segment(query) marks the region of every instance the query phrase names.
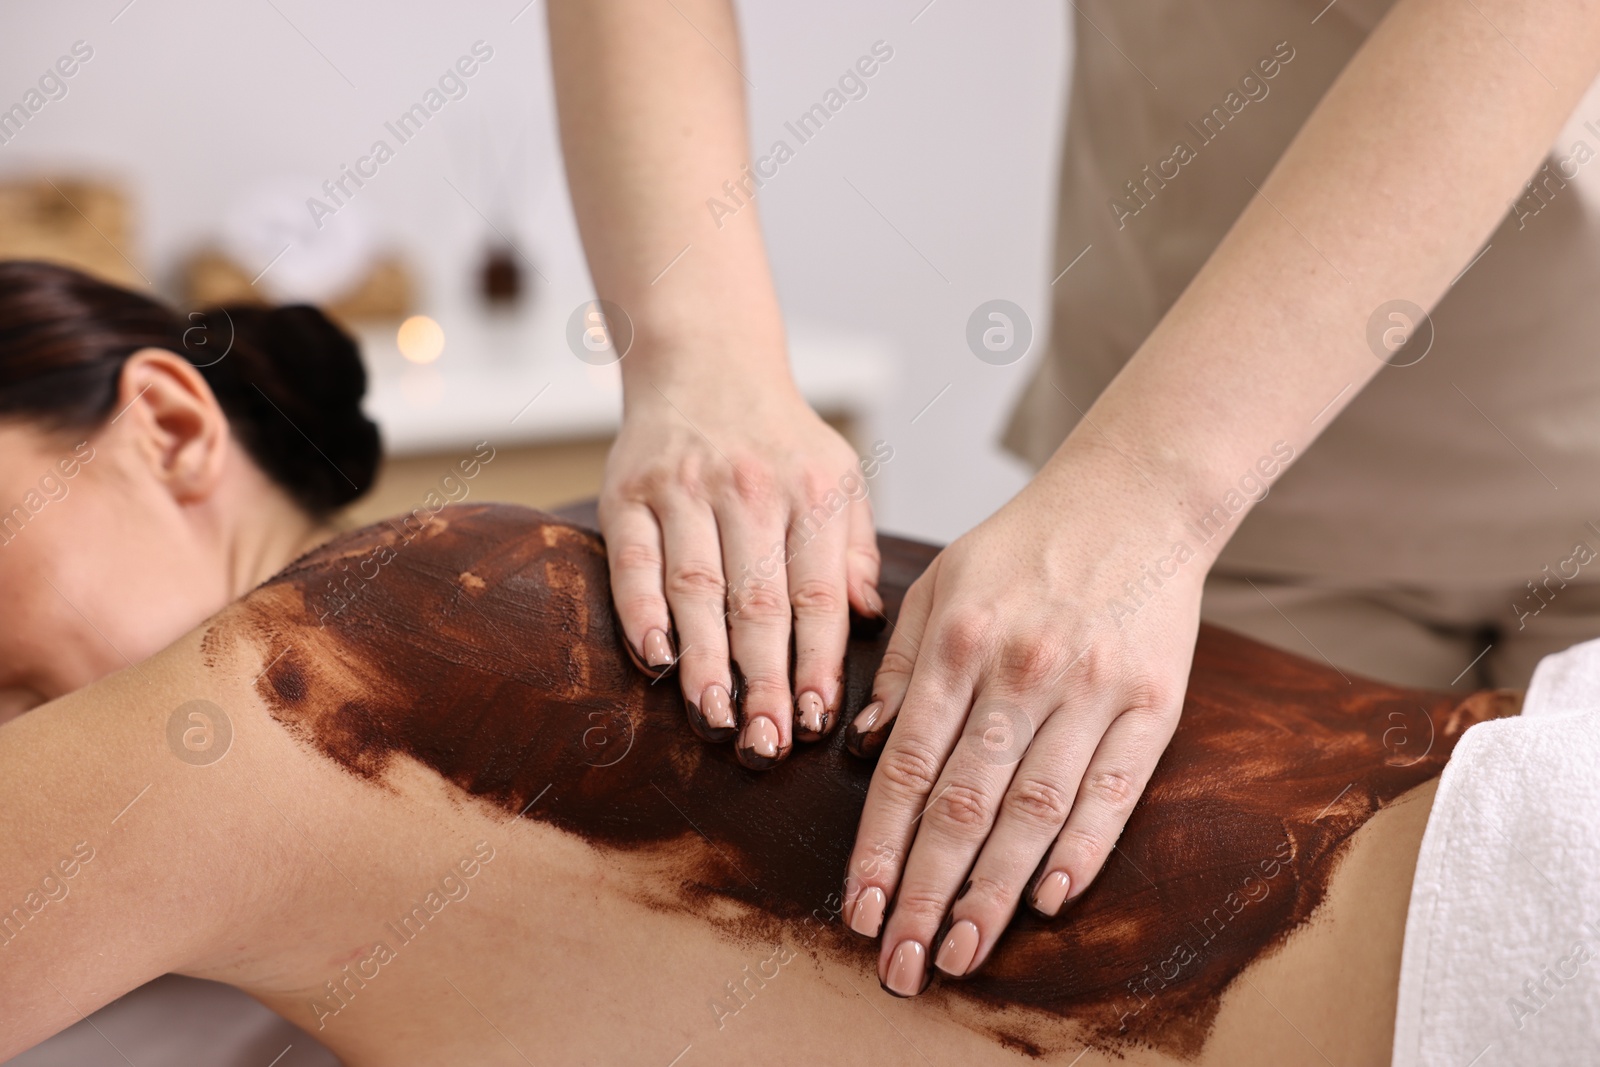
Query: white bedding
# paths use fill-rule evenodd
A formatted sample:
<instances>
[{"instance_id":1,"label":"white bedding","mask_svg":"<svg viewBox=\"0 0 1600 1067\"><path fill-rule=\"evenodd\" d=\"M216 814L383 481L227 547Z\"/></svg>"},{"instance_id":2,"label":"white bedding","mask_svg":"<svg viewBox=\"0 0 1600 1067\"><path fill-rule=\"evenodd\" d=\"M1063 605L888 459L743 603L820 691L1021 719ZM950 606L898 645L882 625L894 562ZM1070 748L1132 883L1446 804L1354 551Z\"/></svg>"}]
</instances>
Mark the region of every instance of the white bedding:
<instances>
[{"instance_id":1,"label":"white bedding","mask_svg":"<svg viewBox=\"0 0 1600 1067\"><path fill-rule=\"evenodd\" d=\"M1591 641L1543 659L1534 673L1521 716L1479 724L1462 736L1442 777L1422 844L1410 901L1400 982L1393 1061L1395 1067L1491 1067L1516 1064L1554 1067L1600 1065L1600 641Z\"/></svg>"}]
</instances>

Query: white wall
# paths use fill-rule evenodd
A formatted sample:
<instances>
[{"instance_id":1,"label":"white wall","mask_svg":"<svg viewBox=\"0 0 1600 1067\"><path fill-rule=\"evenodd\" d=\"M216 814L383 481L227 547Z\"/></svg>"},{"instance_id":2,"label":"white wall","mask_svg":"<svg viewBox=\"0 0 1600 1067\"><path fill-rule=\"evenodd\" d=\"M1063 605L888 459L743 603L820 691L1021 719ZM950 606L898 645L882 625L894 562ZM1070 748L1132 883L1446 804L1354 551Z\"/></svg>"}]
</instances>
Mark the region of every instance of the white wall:
<instances>
[{"instance_id":1,"label":"white wall","mask_svg":"<svg viewBox=\"0 0 1600 1067\"><path fill-rule=\"evenodd\" d=\"M194 244L213 239L229 201L262 177L306 182L306 194L359 155L477 39L490 43L495 55L469 82L467 97L451 103L359 193L362 206L422 276L425 300L462 287L488 233L477 209L506 226L551 282L541 298L572 306L591 295L561 177L551 102L542 3L507 0L469 6L398 0L331 5L311 1L97 0L89 4L11 6L0 25L0 108L14 103L75 40L88 41L95 55L0 153L3 175L71 165L121 178L134 196L141 226L129 254L162 286ZM1053 1L881 0L803 4L742 2L754 144L765 147L880 38L895 49L862 99L851 103L762 190L761 206L780 290L791 319L831 330L866 331L888 339L904 364L873 435L893 442L897 454L880 481L880 526L946 540L979 521L1020 487L1026 471L993 445L1009 404L1040 352L1006 368L982 364L965 347L965 321L976 304L996 296L1016 301L1045 329L1054 173L1062 120L1067 36L1063 6ZM950 389L912 425L911 420L947 384Z\"/></svg>"}]
</instances>

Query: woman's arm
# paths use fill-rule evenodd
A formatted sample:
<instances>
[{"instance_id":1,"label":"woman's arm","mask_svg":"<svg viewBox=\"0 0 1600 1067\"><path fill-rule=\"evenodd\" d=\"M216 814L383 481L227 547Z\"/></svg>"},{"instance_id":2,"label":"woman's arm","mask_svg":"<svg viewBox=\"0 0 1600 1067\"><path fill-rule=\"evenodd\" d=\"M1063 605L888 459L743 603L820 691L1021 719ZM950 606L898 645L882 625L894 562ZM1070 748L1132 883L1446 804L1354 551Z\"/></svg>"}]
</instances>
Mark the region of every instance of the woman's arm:
<instances>
[{"instance_id":1,"label":"woman's arm","mask_svg":"<svg viewBox=\"0 0 1600 1067\"><path fill-rule=\"evenodd\" d=\"M548 6L554 71L569 184L598 296L623 310L634 337L623 361L624 425L608 460L600 507L619 615L636 659L658 672L676 664L693 723L708 740L730 739L735 729L730 658L740 667L744 729L738 749L750 767L768 766L789 751L792 733L815 740L837 723L849 608L878 613L878 560L865 484L850 446L806 405L789 374L783 325L761 237L749 168L740 48L730 0L555 0ZM787 664L792 613L796 648L792 695ZM730 214L709 210L711 200L739 206Z\"/></svg>"},{"instance_id":2,"label":"woman's arm","mask_svg":"<svg viewBox=\"0 0 1600 1067\"><path fill-rule=\"evenodd\" d=\"M219 950L270 943L274 913L297 904L301 870L316 855L288 824L308 827L301 806L308 764L284 732L268 720L248 683L249 673L207 668L195 633L161 654L14 720L0 730L0 954L0 1061L28 1048L126 992L167 971L203 973L219 961Z\"/></svg>"},{"instance_id":3,"label":"woman's arm","mask_svg":"<svg viewBox=\"0 0 1600 1067\"><path fill-rule=\"evenodd\" d=\"M882 755L852 858L849 897L872 893L871 929L879 900L899 896L883 937L882 974L905 944L933 959L932 938L946 914L978 926L981 962L1026 889L1035 904L1051 914L1096 877L1173 730L1192 653L1202 580L1227 536L1196 546L1184 526L1226 499L1237 480L1279 441L1302 451L1383 364L1366 342L1368 320L1381 304L1399 297L1432 307L1492 231L1600 66L1600 10L1590 1L1530 6L1504 0L1400 0L1333 84L1269 176L1240 175L1261 189L1189 287L1030 485L988 522L947 549L909 596L876 689L887 717L902 716ZM986 749L988 737L1019 739Z\"/></svg>"}]
</instances>

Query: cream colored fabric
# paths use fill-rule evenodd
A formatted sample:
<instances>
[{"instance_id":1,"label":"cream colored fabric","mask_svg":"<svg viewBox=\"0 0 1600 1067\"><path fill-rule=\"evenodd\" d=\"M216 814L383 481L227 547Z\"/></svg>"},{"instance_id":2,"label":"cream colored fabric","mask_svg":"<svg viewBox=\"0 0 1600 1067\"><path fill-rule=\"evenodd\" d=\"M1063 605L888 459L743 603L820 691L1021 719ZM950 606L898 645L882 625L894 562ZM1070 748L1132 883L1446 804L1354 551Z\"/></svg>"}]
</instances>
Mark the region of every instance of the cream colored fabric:
<instances>
[{"instance_id":1,"label":"cream colored fabric","mask_svg":"<svg viewBox=\"0 0 1600 1067\"><path fill-rule=\"evenodd\" d=\"M1488 687L1525 688L1542 658L1600 634L1600 583L1541 584L1538 595L1521 586L1437 587L1351 584L1338 581L1279 579L1214 571L1206 581L1201 611L1204 619L1353 675L1414 687L1468 691Z\"/></svg>"},{"instance_id":2,"label":"cream colored fabric","mask_svg":"<svg viewBox=\"0 0 1600 1067\"><path fill-rule=\"evenodd\" d=\"M1517 588L1566 556L1588 521L1600 517L1600 240L1575 185L1550 186L1537 214L1511 209L1483 256L1435 308L1433 349L1413 367L1386 367L1256 507L1222 555L1221 567L1239 573L1364 584ZM1002 438L1006 448L1037 465L1043 463L1185 287L1260 184L1319 98L1388 6L1339 0L1312 22L1320 5L1291 0L1077 0L1076 48L1062 168L1055 271L1064 272L1053 285L1053 339ZM1600 150L1600 122L1582 138ZM1141 182L1143 203L1129 194L1127 182Z\"/></svg>"}]
</instances>

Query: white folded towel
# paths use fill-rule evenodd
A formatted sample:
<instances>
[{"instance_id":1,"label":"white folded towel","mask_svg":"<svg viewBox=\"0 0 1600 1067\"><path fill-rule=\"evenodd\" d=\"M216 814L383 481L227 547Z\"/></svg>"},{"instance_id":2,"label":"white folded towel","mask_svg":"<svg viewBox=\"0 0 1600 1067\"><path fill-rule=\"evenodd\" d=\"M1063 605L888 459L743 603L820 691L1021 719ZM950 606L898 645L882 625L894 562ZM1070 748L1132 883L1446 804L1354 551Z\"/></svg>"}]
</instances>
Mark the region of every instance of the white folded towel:
<instances>
[{"instance_id":1,"label":"white folded towel","mask_svg":"<svg viewBox=\"0 0 1600 1067\"><path fill-rule=\"evenodd\" d=\"M1558 1067L1600 1065L1600 646L1598 639L1542 659L1531 681L1521 716L1478 724L1464 734L1444 771L1419 853L1405 935L1392 1063L1397 1067Z\"/></svg>"}]
</instances>

